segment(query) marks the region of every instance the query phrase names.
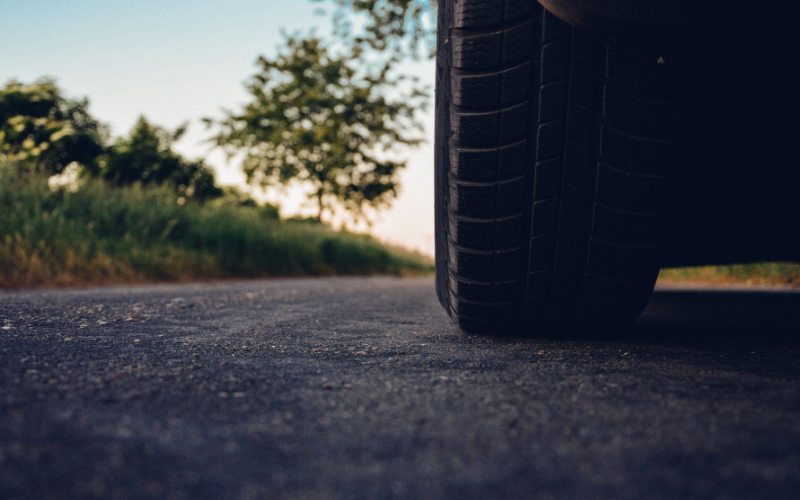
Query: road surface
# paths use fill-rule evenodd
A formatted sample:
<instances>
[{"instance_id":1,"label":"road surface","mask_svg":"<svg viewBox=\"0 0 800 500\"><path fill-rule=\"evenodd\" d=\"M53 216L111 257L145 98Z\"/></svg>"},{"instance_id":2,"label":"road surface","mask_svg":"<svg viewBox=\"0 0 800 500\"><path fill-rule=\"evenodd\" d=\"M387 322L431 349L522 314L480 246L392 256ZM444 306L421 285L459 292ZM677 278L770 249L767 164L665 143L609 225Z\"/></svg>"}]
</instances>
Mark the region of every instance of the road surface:
<instances>
[{"instance_id":1,"label":"road surface","mask_svg":"<svg viewBox=\"0 0 800 500\"><path fill-rule=\"evenodd\" d=\"M431 279L352 278L259 281L202 285L168 285L65 291L34 291L0 294L0 498L130 497L209 498L560 498L723 497L796 498L800 491L800 293L667 291L657 294L640 322L616 340L551 341L483 337L458 333L436 302Z\"/></svg>"}]
</instances>

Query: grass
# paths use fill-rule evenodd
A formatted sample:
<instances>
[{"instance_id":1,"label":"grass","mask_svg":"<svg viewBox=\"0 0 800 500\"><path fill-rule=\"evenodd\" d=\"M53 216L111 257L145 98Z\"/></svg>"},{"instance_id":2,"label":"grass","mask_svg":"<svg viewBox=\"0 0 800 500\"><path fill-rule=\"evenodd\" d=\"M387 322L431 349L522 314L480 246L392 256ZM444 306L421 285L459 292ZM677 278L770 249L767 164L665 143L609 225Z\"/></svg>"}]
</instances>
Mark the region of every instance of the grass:
<instances>
[{"instance_id":1,"label":"grass","mask_svg":"<svg viewBox=\"0 0 800 500\"><path fill-rule=\"evenodd\" d=\"M697 267L664 269L659 276L659 281L670 283L683 282L681 283L691 282L717 284L770 285L781 285L800 286L800 263L763 263Z\"/></svg>"},{"instance_id":2,"label":"grass","mask_svg":"<svg viewBox=\"0 0 800 500\"><path fill-rule=\"evenodd\" d=\"M44 179L22 179L0 174L0 287L61 286L158 281L179 281L233 278L354 274L416 274L432 272L432 263L427 257L385 245L370 236L337 231L319 224L282 221L257 208L219 201L201 205L189 202L181 206L169 190L156 188L113 188L98 182L89 182L76 191L50 189Z\"/></svg>"}]
</instances>

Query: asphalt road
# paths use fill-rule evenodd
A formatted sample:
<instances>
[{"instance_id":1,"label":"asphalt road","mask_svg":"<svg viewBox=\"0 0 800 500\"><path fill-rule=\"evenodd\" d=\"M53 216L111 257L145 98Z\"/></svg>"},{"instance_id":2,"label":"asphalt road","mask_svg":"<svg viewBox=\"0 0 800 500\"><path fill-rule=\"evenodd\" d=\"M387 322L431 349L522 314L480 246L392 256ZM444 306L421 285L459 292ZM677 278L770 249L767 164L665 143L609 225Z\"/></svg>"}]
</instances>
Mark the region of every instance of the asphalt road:
<instances>
[{"instance_id":1,"label":"asphalt road","mask_svg":"<svg viewBox=\"0 0 800 500\"><path fill-rule=\"evenodd\" d=\"M0 498L151 497L188 498L449 498L562 497L653 498L720 497L797 498L800 493L800 293L668 291L657 294L639 324L616 340L558 341L490 338L458 333L437 304L430 279L373 278L288 280L0 294Z\"/></svg>"}]
</instances>

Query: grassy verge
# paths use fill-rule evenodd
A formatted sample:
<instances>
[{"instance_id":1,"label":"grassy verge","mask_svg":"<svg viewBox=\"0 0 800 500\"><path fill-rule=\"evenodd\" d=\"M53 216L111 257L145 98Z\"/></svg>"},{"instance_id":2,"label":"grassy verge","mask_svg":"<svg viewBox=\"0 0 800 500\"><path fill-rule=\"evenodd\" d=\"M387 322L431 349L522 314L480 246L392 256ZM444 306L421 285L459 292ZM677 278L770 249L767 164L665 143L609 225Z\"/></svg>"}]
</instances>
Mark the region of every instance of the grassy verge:
<instances>
[{"instance_id":1,"label":"grassy verge","mask_svg":"<svg viewBox=\"0 0 800 500\"><path fill-rule=\"evenodd\" d=\"M368 236L336 231L322 225L277 220L256 207L244 207L230 203L178 204L173 194L163 189L115 189L98 182L90 182L77 191L51 190L44 179L23 180L0 175L0 287L59 286L171 280L176 281L241 277L388 273L393 274L414 274L432 272L432 264L427 257L387 246Z\"/></svg>"},{"instance_id":2,"label":"grassy verge","mask_svg":"<svg viewBox=\"0 0 800 500\"><path fill-rule=\"evenodd\" d=\"M659 281L668 283L689 282L720 284L767 285L783 285L800 286L800 264L790 263L759 263L755 264L748 264L683 268L664 269L659 276Z\"/></svg>"}]
</instances>

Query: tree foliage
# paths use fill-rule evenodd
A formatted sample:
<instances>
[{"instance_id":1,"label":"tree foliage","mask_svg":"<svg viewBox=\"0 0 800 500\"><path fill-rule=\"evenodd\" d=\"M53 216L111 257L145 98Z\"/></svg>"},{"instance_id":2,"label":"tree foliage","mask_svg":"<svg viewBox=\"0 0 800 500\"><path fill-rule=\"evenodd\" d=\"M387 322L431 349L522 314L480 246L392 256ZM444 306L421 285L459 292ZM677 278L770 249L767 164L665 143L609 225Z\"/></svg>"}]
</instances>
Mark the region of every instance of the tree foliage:
<instances>
[{"instance_id":1,"label":"tree foliage","mask_svg":"<svg viewBox=\"0 0 800 500\"><path fill-rule=\"evenodd\" d=\"M53 80L44 78L28 84L10 80L0 91L0 162L23 166L38 173L51 175L60 173L71 163L75 162L92 171L97 169L97 161L103 151L103 142L107 134L105 128L89 114L87 100L74 100L66 98Z\"/></svg>"},{"instance_id":2,"label":"tree foliage","mask_svg":"<svg viewBox=\"0 0 800 500\"><path fill-rule=\"evenodd\" d=\"M143 117L139 119L128 136L109 144L107 128L89 113L87 99L74 100L66 98L53 80L44 78L29 84L12 81L0 90L0 165L16 165L18 172L49 176L61 174L69 164L77 164L81 174L102 178L112 184L122 186L134 184L167 185L173 188L178 195L203 200L219 196L223 193L215 184L213 171L202 162L187 160L173 150L173 144L185 133L185 126L172 131L151 124Z\"/></svg>"},{"instance_id":3,"label":"tree foliage","mask_svg":"<svg viewBox=\"0 0 800 500\"><path fill-rule=\"evenodd\" d=\"M108 156L100 172L102 178L114 185L124 186L136 183L172 186L179 195L201 200L219 196L223 193L215 184L213 171L202 162L187 160L173 150L173 145L186 131L185 125L173 131L152 124L141 116L132 129L128 137L118 139L109 150Z\"/></svg>"},{"instance_id":4,"label":"tree foliage","mask_svg":"<svg viewBox=\"0 0 800 500\"><path fill-rule=\"evenodd\" d=\"M417 57L421 49L426 56L433 57L435 50L436 0L311 0L317 3L331 3L335 5L334 28L337 36L351 44L361 44L390 55L394 59L409 55Z\"/></svg>"},{"instance_id":5,"label":"tree foliage","mask_svg":"<svg viewBox=\"0 0 800 500\"><path fill-rule=\"evenodd\" d=\"M258 71L246 84L250 102L237 112L226 111L221 121L207 123L217 128L212 141L233 156L241 154L246 175L252 183L268 186L298 182L310 185L319 220L343 208L356 218L368 218L370 210L388 205L397 195L399 171L406 166L404 160L393 158L397 145L417 145L420 141L415 113L425 105L427 94L403 83L407 78L392 76L389 64L378 64L365 58L362 49L354 46L340 54L328 49L318 37L289 36L276 58L259 57Z\"/></svg>"}]
</instances>

